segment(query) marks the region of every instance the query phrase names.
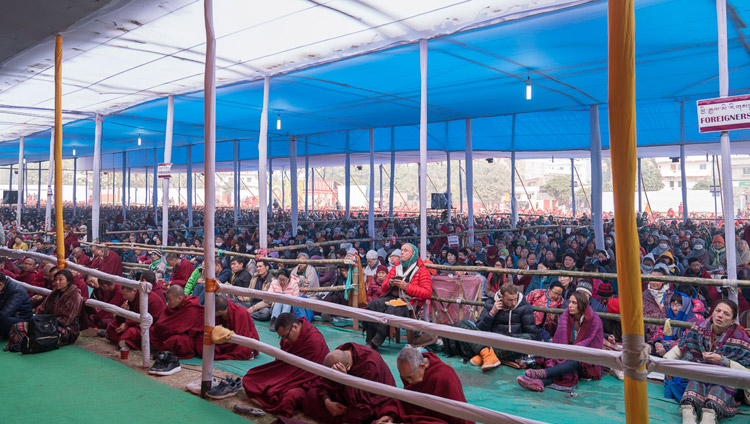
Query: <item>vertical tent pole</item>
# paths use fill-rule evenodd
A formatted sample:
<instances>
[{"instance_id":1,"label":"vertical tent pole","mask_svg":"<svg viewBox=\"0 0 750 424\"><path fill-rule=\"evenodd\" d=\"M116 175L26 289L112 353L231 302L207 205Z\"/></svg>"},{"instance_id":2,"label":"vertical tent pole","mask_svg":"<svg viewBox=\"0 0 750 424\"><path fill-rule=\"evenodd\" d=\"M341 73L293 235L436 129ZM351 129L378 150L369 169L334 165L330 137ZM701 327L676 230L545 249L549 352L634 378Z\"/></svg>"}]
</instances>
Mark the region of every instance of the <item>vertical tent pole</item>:
<instances>
[{"instance_id":1,"label":"vertical tent pole","mask_svg":"<svg viewBox=\"0 0 750 424\"><path fill-rule=\"evenodd\" d=\"M515 189L516 177L516 163L515 140L516 118L516 114L513 113L511 127L511 200L511 228L515 229L518 221L518 206Z\"/></svg>"},{"instance_id":2,"label":"vertical tent pole","mask_svg":"<svg viewBox=\"0 0 750 424\"><path fill-rule=\"evenodd\" d=\"M465 119L466 131L466 148L465 152L466 170L466 184L467 206L467 211L468 215L467 219L468 229L468 242L471 246L474 242L474 223L473 200L473 152L471 126L471 119Z\"/></svg>"},{"instance_id":3,"label":"vertical tent pole","mask_svg":"<svg viewBox=\"0 0 750 424\"><path fill-rule=\"evenodd\" d=\"M638 210L641 214L643 210L642 207L642 189L643 189L642 185L641 162L641 158L637 158L637 176L638 198Z\"/></svg>"},{"instance_id":4,"label":"vertical tent pole","mask_svg":"<svg viewBox=\"0 0 750 424\"><path fill-rule=\"evenodd\" d=\"M8 190L11 191L13 187L12 188L13 174L13 165L11 162L9 169L9 183Z\"/></svg>"},{"instance_id":5,"label":"vertical tent pole","mask_svg":"<svg viewBox=\"0 0 750 424\"><path fill-rule=\"evenodd\" d=\"M130 209L131 203L131 191L132 187L131 184L131 180L132 168L128 166L127 172L127 176L128 180L127 181L127 211L131 210Z\"/></svg>"},{"instance_id":6,"label":"vertical tent pole","mask_svg":"<svg viewBox=\"0 0 750 424\"><path fill-rule=\"evenodd\" d=\"M315 170L316 169L312 168L311 179L311 213L313 213L314 215L315 209Z\"/></svg>"},{"instance_id":7,"label":"vertical tent pole","mask_svg":"<svg viewBox=\"0 0 750 424\"><path fill-rule=\"evenodd\" d=\"M187 189L186 197L187 201L188 227L193 227L193 184L192 161L192 145L188 145L187 148Z\"/></svg>"},{"instance_id":8,"label":"vertical tent pole","mask_svg":"<svg viewBox=\"0 0 750 424\"><path fill-rule=\"evenodd\" d=\"M52 187L55 169L54 149L55 135L54 126L51 130L50 147L50 153L48 169L48 176L47 199L45 218L45 232L50 233L52 226L52 213L51 209L53 201L53 192ZM11 167L11 177L12 175L12 165Z\"/></svg>"},{"instance_id":9,"label":"vertical tent pole","mask_svg":"<svg viewBox=\"0 0 750 424\"><path fill-rule=\"evenodd\" d=\"M206 37L206 54L204 80L204 158L204 199L215 199L215 147L216 143L215 116L216 97L215 90L215 77L216 45L213 26L213 15L212 0L204 0L204 10ZM212 385L214 346L210 335L215 325L215 293L218 287L215 277L215 220L215 201L205 201L204 230L204 276L206 281L205 288L204 315L204 329L201 384L201 396L205 397Z\"/></svg>"},{"instance_id":10,"label":"vertical tent pole","mask_svg":"<svg viewBox=\"0 0 750 424\"><path fill-rule=\"evenodd\" d=\"M115 195L116 177L114 165L114 154L112 155L113 163L113 167L111 172L112 182L112 193L111 197L112 207L114 207L115 203Z\"/></svg>"},{"instance_id":11,"label":"vertical tent pole","mask_svg":"<svg viewBox=\"0 0 750 424\"><path fill-rule=\"evenodd\" d=\"M721 131L721 177L723 194L725 230L725 239L728 279L735 280L737 272L736 259L736 233L734 211L734 198L732 176L731 153L729 131ZM720 97L727 97L729 89L728 55L727 48L727 29L726 0L716 0L718 36ZM738 299L738 292L736 287L728 287L729 299L737 303Z\"/></svg>"},{"instance_id":12,"label":"vertical tent pole","mask_svg":"<svg viewBox=\"0 0 750 424\"><path fill-rule=\"evenodd\" d=\"M290 136L289 141L290 163L290 179L291 211L292 235L296 238L298 223L298 199L297 176L297 141L295 137Z\"/></svg>"},{"instance_id":13,"label":"vertical tent pole","mask_svg":"<svg viewBox=\"0 0 750 424\"><path fill-rule=\"evenodd\" d=\"M393 218L394 208L394 199L395 177L395 150L394 146L395 132L395 128L391 126L391 148L390 167L389 190L389 218Z\"/></svg>"},{"instance_id":14,"label":"vertical tent pole","mask_svg":"<svg viewBox=\"0 0 750 424\"><path fill-rule=\"evenodd\" d=\"M286 172L285 167L282 166L281 175L281 183L282 195L281 197L282 211L285 211L285 193L285 176Z\"/></svg>"},{"instance_id":15,"label":"vertical tent pole","mask_svg":"<svg viewBox=\"0 0 750 424\"><path fill-rule=\"evenodd\" d=\"M461 171L462 169L461 165L461 161L459 159L458 163L459 169L458 168L459 188L459 212L462 216L464 211L463 206L464 201L463 200L463 180Z\"/></svg>"},{"instance_id":16,"label":"vertical tent pole","mask_svg":"<svg viewBox=\"0 0 750 424\"><path fill-rule=\"evenodd\" d=\"M684 101L680 101L680 138L681 142L680 149L681 186L683 210L683 222L687 224L688 217L688 213L687 190L685 154L684 144L686 140L686 136L684 120Z\"/></svg>"},{"instance_id":17,"label":"vertical tent pole","mask_svg":"<svg viewBox=\"0 0 750 424\"><path fill-rule=\"evenodd\" d=\"M368 232L370 237L375 237L374 205L375 192L374 187L375 182L374 159L374 128L369 128L369 151L370 167L369 190L368 230Z\"/></svg>"},{"instance_id":18,"label":"vertical tent pole","mask_svg":"<svg viewBox=\"0 0 750 424\"><path fill-rule=\"evenodd\" d=\"M37 215L40 215L41 211L41 181L42 161L38 162L38 174L37 195Z\"/></svg>"},{"instance_id":19,"label":"vertical tent pole","mask_svg":"<svg viewBox=\"0 0 750 424\"><path fill-rule=\"evenodd\" d=\"M575 220L576 214L576 210L575 187L575 182L574 163L574 159L572 158L570 159L571 169L571 180L570 184L571 190L571 198L572 216Z\"/></svg>"},{"instance_id":20,"label":"vertical tent pole","mask_svg":"<svg viewBox=\"0 0 750 424\"><path fill-rule=\"evenodd\" d=\"M268 193L269 191L268 200L268 205L270 218L273 219L273 159L269 157L268 162L268 171L269 175L268 184ZM270 149L270 145L267 147Z\"/></svg>"},{"instance_id":21,"label":"vertical tent pole","mask_svg":"<svg viewBox=\"0 0 750 424\"><path fill-rule=\"evenodd\" d=\"M592 223L594 227L595 238L595 242L597 249L605 249L603 226L602 203L602 171L601 148L601 139L599 119L599 108L597 104L590 107L590 122L591 154L590 158L591 166L591 210Z\"/></svg>"},{"instance_id":22,"label":"vertical tent pole","mask_svg":"<svg viewBox=\"0 0 750 424\"><path fill-rule=\"evenodd\" d=\"M23 169L23 162L25 137L21 135L19 143L19 163L18 167L19 171L18 186L17 195L18 197L16 205L16 212L17 230L20 231L21 227L22 214L23 190L23 180L24 176Z\"/></svg>"},{"instance_id":23,"label":"vertical tent pole","mask_svg":"<svg viewBox=\"0 0 750 424\"><path fill-rule=\"evenodd\" d=\"M55 136L54 151L55 163L60 164L55 169L55 232L56 242L57 264L59 270L65 269L65 259L63 221L62 164L62 105L61 78L62 74L61 64L62 58L62 36L57 35L55 46L55 73L54 77L55 83ZM22 177L22 173L23 169L19 167L19 181Z\"/></svg>"},{"instance_id":24,"label":"vertical tent pole","mask_svg":"<svg viewBox=\"0 0 750 424\"><path fill-rule=\"evenodd\" d=\"M95 130L94 151L92 177L92 226L91 231L92 237L91 241L98 242L100 238L99 230L101 193L101 181L100 177L101 171L101 147L102 125L102 118L100 114L96 114L95 123Z\"/></svg>"},{"instance_id":25,"label":"vertical tent pole","mask_svg":"<svg viewBox=\"0 0 750 424\"><path fill-rule=\"evenodd\" d=\"M610 142L615 209L616 249L618 253L617 270L621 306L623 341L623 362L632 366L625 368L625 384L624 397L627 422L647 424L649 420L645 362L638 357L645 348L639 255L640 249L635 218L634 199L636 164L637 160L635 82L635 17L633 0L608 2L609 36L609 98L618 100L609 102Z\"/></svg>"},{"instance_id":26,"label":"vertical tent pole","mask_svg":"<svg viewBox=\"0 0 750 424\"><path fill-rule=\"evenodd\" d=\"M122 154L122 215L124 220L127 219L127 215L126 211L127 201L126 197L127 197L126 177L127 167L127 152L124 151Z\"/></svg>"},{"instance_id":27,"label":"vertical tent pole","mask_svg":"<svg viewBox=\"0 0 750 424\"><path fill-rule=\"evenodd\" d=\"M74 157L73 162L73 216L76 217L77 207L77 157Z\"/></svg>"},{"instance_id":28,"label":"vertical tent pole","mask_svg":"<svg viewBox=\"0 0 750 424\"><path fill-rule=\"evenodd\" d=\"M305 196L304 197L304 212L305 220L309 220L309 197L308 193L309 189L309 164L308 145L307 138L305 138L304 150L305 160L305 175L304 180L305 184L304 191Z\"/></svg>"},{"instance_id":29,"label":"vertical tent pole","mask_svg":"<svg viewBox=\"0 0 750 424\"><path fill-rule=\"evenodd\" d=\"M379 166L379 209L382 214L383 206L383 166L381 163Z\"/></svg>"},{"instance_id":30,"label":"vertical tent pole","mask_svg":"<svg viewBox=\"0 0 750 424\"><path fill-rule=\"evenodd\" d=\"M157 186L158 176L157 172L158 162L157 153L157 149L155 146L153 149L153 161L154 165L153 176L153 200L154 220L157 226L159 222L158 211L158 191Z\"/></svg>"},{"instance_id":31,"label":"vertical tent pole","mask_svg":"<svg viewBox=\"0 0 750 424\"><path fill-rule=\"evenodd\" d=\"M350 205L351 183L351 177L349 144L350 136L349 131L346 131L346 142L345 165L345 216L346 220L350 220Z\"/></svg>"},{"instance_id":32,"label":"vertical tent pole","mask_svg":"<svg viewBox=\"0 0 750 424\"><path fill-rule=\"evenodd\" d=\"M233 161L233 187L234 219L234 224L237 225L239 216L239 210L238 206L239 200L239 189L238 166L238 140L234 140L233 145L234 158Z\"/></svg>"},{"instance_id":33,"label":"vertical tent pole","mask_svg":"<svg viewBox=\"0 0 750 424\"><path fill-rule=\"evenodd\" d=\"M85 171L85 197L84 202L87 207L89 205L88 200L89 192L88 188L89 176L89 172L87 171Z\"/></svg>"},{"instance_id":34,"label":"vertical tent pole","mask_svg":"<svg viewBox=\"0 0 750 424\"><path fill-rule=\"evenodd\" d=\"M169 217L169 206L170 202L169 195L170 178L162 178L162 245L167 247L168 243ZM174 96L171 94L168 98L168 106L165 138L164 163L171 163L173 131L174 115Z\"/></svg>"},{"instance_id":35,"label":"vertical tent pole","mask_svg":"<svg viewBox=\"0 0 750 424\"><path fill-rule=\"evenodd\" d=\"M261 248L267 248L267 222L268 216L267 201L267 189L268 183L266 167L267 163L267 141L268 119L268 107L269 97L270 79L267 75L264 79L263 102L260 123L260 130L258 147L259 151L258 170L258 181L259 187L258 191L259 199L259 239Z\"/></svg>"},{"instance_id":36,"label":"vertical tent pole","mask_svg":"<svg viewBox=\"0 0 750 424\"><path fill-rule=\"evenodd\" d=\"M712 171L713 187L716 187L716 166L715 162L716 160L716 156L712 154ZM714 209L715 211L714 218L715 223L718 227L718 215L717 196L715 192L712 195L714 199Z\"/></svg>"},{"instance_id":37,"label":"vertical tent pole","mask_svg":"<svg viewBox=\"0 0 750 424\"><path fill-rule=\"evenodd\" d=\"M448 210L448 223L452 223L452 204L451 181L451 165L450 152L446 150L446 178Z\"/></svg>"},{"instance_id":38,"label":"vertical tent pole","mask_svg":"<svg viewBox=\"0 0 750 424\"><path fill-rule=\"evenodd\" d=\"M428 247L427 242L427 212L426 208L427 198L426 184L427 158L427 129L428 124L427 117L427 77L428 47L426 38L420 41L420 63L421 85L420 108L420 165L419 169L420 177L419 185L420 217L420 255L422 260L426 260ZM473 232L473 227L470 223L470 232ZM470 121L466 120L468 126ZM470 128L466 131L470 132Z\"/></svg>"}]
</instances>

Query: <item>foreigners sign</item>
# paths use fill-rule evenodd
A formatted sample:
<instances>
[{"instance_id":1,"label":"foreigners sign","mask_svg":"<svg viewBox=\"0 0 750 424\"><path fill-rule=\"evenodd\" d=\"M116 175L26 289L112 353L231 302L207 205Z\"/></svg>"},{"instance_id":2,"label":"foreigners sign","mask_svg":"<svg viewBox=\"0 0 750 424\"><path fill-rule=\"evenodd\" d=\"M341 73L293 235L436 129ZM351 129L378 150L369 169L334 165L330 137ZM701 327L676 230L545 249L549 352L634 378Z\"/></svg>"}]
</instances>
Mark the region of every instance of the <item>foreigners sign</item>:
<instances>
[{"instance_id":1,"label":"foreigners sign","mask_svg":"<svg viewBox=\"0 0 750 424\"><path fill-rule=\"evenodd\" d=\"M720 98L697 100L697 106L699 129L699 133L727 131L742 129L750 129L750 95L742 95Z\"/></svg>"},{"instance_id":2,"label":"foreigners sign","mask_svg":"<svg viewBox=\"0 0 750 424\"><path fill-rule=\"evenodd\" d=\"M157 174L158 178L171 178L171 168L173 164L171 163L159 163L157 169Z\"/></svg>"}]
</instances>

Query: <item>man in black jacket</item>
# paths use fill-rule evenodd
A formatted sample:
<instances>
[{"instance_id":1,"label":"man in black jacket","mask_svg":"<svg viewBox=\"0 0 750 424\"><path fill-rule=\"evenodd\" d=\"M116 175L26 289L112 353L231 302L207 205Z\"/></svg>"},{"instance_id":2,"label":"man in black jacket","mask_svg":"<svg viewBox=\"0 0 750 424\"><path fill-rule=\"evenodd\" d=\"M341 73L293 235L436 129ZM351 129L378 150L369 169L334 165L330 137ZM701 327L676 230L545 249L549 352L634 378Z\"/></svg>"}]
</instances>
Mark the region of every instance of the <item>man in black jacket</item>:
<instances>
[{"instance_id":1,"label":"man in black jacket","mask_svg":"<svg viewBox=\"0 0 750 424\"><path fill-rule=\"evenodd\" d=\"M22 321L28 321L32 316L32 307L30 299L27 292L20 285L6 277L5 274L0 273L0 338L8 339L10 329L16 323Z\"/></svg>"},{"instance_id":2,"label":"man in black jacket","mask_svg":"<svg viewBox=\"0 0 750 424\"><path fill-rule=\"evenodd\" d=\"M534 340L540 340L538 328L535 324L532 306L525 301L523 295L513 283L505 283L493 298L488 299L475 326L470 321L462 321L457 324L459 327L491 332L513 337ZM487 346L465 342L457 342L463 357L471 357L471 365L480 366L485 371L497 367L504 361L512 365L516 359L520 358L522 354L513 351L497 350Z\"/></svg>"}]
</instances>

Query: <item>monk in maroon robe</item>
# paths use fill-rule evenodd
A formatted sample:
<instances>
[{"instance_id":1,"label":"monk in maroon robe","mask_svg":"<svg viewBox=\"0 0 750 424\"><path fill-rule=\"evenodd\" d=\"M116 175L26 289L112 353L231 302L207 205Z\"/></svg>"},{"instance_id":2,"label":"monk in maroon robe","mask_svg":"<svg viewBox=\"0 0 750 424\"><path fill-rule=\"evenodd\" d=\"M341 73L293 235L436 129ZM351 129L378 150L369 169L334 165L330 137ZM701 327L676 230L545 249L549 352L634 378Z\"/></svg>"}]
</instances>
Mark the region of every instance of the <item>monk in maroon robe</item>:
<instances>
[{"instance_id":1,"label":"monk in maroon robe","mask_svg":"<svg viewBox=\"0 0 750 424\"><path fill-rule=\"evenodd\" d=\"M204 309L197 297L185 296L182 286L175 285L168 289L166 295L167 307L151 330L151 343L156 351L172 351L179 359L189 359L195 356L201 356L202 352L204 327Z\"/></svg>"},{"instance_id":2,"label":"monk in maroon robe","mask_svg":"<svg viewBox=\"0 0 750 424\"><path fill-rule=\"evenodd\" d=\"M122 295L120 285L109 281L101 280L89 274L86 278L86 284L90 287L94 289L91 293L90 298L114 305L119 307L126 301ZM109 324L114 318L114 314L104 310L87 307L83 308L87 311L87 317L86 328L94 327L103 330L107 328Z\"/></svg>"},{"instance_id":3,"label":"monk in maroon robe","mask_svg":"<svg viewBox=\"0 0 750 424\"><path fill-rule=\"evenodd\" d=\"M388 401L388 397L379 395L360 389L334 382L321 377L314 388L308 391L302 403L302 410L305 415L325 423L343 423L358 422L369 423L378 418L376 408ZM324 365L338 371L357 377L395 387L395 380L390 370L378 352L368 347L353 343L345 343L325 356Z\"/></svg>"},{"instance_id":4,"label":"monk in maroon robe","mask_svg":"<svg viewBox=\"0 0 750 424\"><path fill-rule=\"evenodd\" d=\"M167 264L172 267L172 276L170 280L170 285L178 285L184 287L194 270L193 264L188 261L181 259L177 253L170 253L166 255Z\"/></svg>"},{"instance_id":5,"label":"monk in maroon robe","mask_svg":"<svg viewBox=\"0 0 750 424\"><path fill-rule=\"evenodd\" d=\"M404 347L397 357L397 366L405 389L437 396L462 402L466 402L461 382L453 368L443 362L434 353L421 353L419 349ZM390 399L378 409L378 415L382 417L374 422L376 424L396 422L401 423L424 424L474 424L470 421L453 417L395 399Z\"/></svg>"},{"instance_id":6,"label":"monk in maroon robe","mask_svg":"<svg viewBox=\"0 0 750 424\"><path fill-rule=\"evenodd\" d=\"M73 262L81 266L90 267L91 263L91 259L85 254L82 248L77 247L72 250L72 254L71 258Z\"/></svg>"},{"instance_id":7,"label":"monk in maroon robe","mask_svg":"<svg viewBox=\"0 0 750 424\"><path fill-rule=\"evenodd\" d=\"M121 347L126 347L130 349L140 349L142 333L139 322L133 321L118 316L108 324L106 338ZM140 299L139 292L135 289L125 286L121 286L121 292L125 302L120 306L124 309L138 313L140 313ZM166 303L162 297L152 291L148 293L148 312L156 323L166 308Z\"/></svg>"},{"instance_id":8,"label":"monk in maroon robe","mask_svg":"<svg viewBox=\"0 0 750 424\"><path fill-rule=\"evenodd\" d=\"M259 340L259 336L252 319L247 309L237 305L222 296L215 297L216 325L220 325L232 331L238 335ZM257 350L231 343L215 344L215 359L220 360L247 360L252 359L258 355Z\"/></svg>"},{"instance_id":9,"label":"monk in maroon robe","mask_svg":"<svg viewBox=\"0 0 750 424\"><path fill-rule=\"evenodd\" d=\"M65 225L64 228L65 235L64 242L64 248L65 258L68 258L71 254L72 250L80 246L80 242L78 236L74 234L70 225Z\"/></svg>"},{"instance_id":10,"label":"monk in maroon robe","mask_svg":"<svg viewBox=\"0 0 750 424\"><path fill-rule=\"evenodd\" d=\"M18 275L21 271L21 269L12 261L8 258L4 258L3 260L5 264L5 269L8 270L16 275Z\"/></svg>"},{"instance_id":11,"label":"monk in maroon robe","mask_svg":"<svg viewBox=\"0 0 750 424\"><path fill-rule=\"evenodd\" d=\"M16 279L25 283L35 286L39 287L43 287L44 285L43 277L39 273L36 268L37 265L35 260L31 258L25 258L22 263L22 269L20 273L18 273Z\"/></svg>"},{"instance_id":12,"label":"monk in maroon robe","mask_svg":"<svg viewBox=\"0 0 750 424\"><path fill-rule=\"evenodd\" d=\"M83 275L76 271L71 269L71 272L74 278L73 283L80 289L81 295L84 300L89 299L89 288L86 283Z\"/></svg>"},{"instance_id":13,"label":"monk in maroon robe","mask_svg":"<svg viewBox=\"0 0 750 424\"><path fill-rule=\"evenodd\" d=\"M272 362L252 368L247 373L242 380L243 386L247 397L256 401L268 412L288 418L301 403L307 391L316 384L320 377L277 359ZM280 346L282 350L307 360L322 364L329 351L328 347L322 334L304 318L297 319L292 313L281 313L276 321L276 331L281 338Z\"/></svg>"},{"instance_id":14,"label":"monk in maroon robe","mask_svg":"<svg viewBox=\"0 0 750 424\"><path fill-rule=\"evenodd\" d=\"M118 254L111 250L105 247L91 249L100 259L98 266L98 270L112 275L121 276L123 275L122 265L122 261Z\"/></svg>"}]
</instances>

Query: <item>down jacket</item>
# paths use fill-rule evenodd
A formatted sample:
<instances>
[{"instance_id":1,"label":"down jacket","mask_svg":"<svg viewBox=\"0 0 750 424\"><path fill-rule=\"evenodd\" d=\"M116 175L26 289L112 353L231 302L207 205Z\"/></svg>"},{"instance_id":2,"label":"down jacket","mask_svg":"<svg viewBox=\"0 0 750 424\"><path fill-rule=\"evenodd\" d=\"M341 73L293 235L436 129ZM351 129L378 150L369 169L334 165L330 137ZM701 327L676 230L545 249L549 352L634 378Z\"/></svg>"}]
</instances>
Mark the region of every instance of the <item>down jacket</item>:
<instances>
[{"instance_id":1,"label":"down jacket","mask_svg":"<svg viewBox=\"0 0 750 424\"><path fill-rule=\"evenodd\" d=\"M482 331L487 331L497 333L508 336L517 336L521 334L527 334L534 340L540 340L539 330L536 325L532 307L524 298L522 293L517 293L518 301L513 309L509 310L501 310L496 313L494 317L489 314L496 300L500 298L500 291L494 297L487 300L477 323L477 328Z\"/></svg>"},{"instance_id":2,"label":"down jacket","mask_svg":"<svg viewBox=\"0 0 750 424\"><path fill-rule=\"evenodd\" d=\"M10 279L6 278L4 290L0 294L0 319L11 317L23 319L29 319L33 316L32 309L32 305L29 297L25 289L14 281Z\"/></svg>"}]
</instances>

